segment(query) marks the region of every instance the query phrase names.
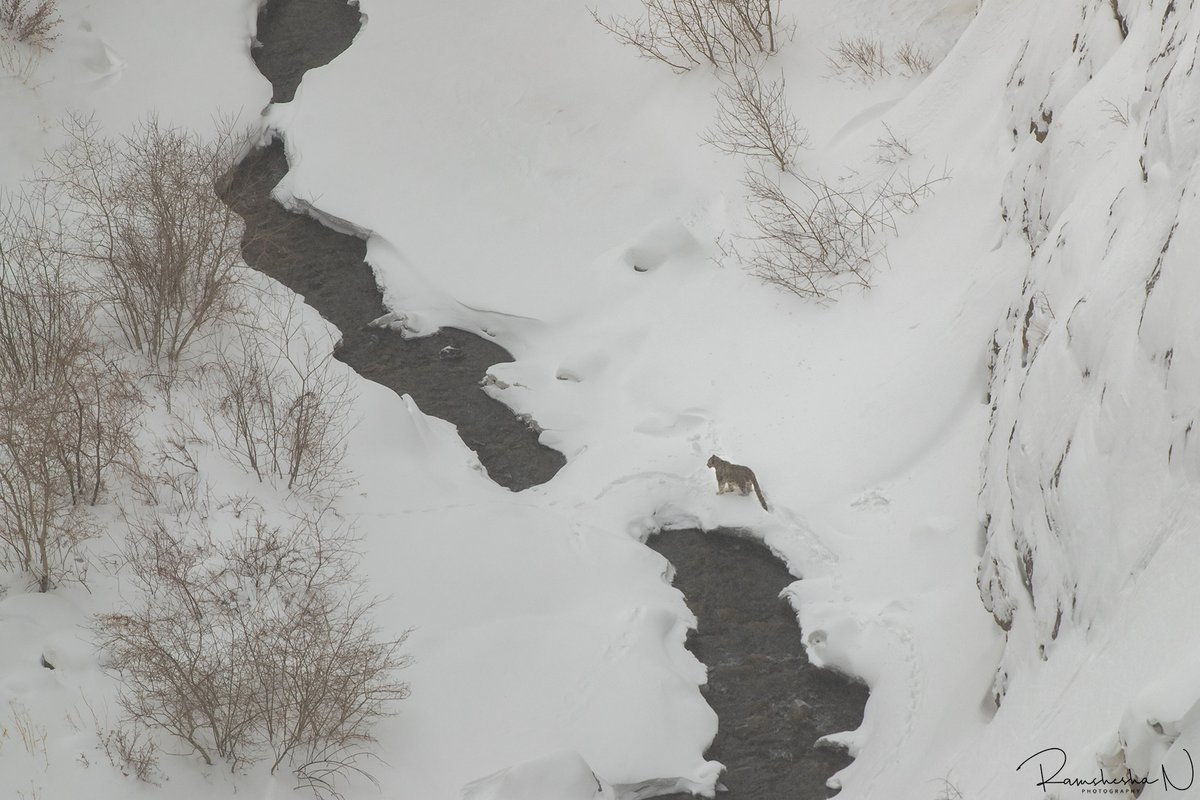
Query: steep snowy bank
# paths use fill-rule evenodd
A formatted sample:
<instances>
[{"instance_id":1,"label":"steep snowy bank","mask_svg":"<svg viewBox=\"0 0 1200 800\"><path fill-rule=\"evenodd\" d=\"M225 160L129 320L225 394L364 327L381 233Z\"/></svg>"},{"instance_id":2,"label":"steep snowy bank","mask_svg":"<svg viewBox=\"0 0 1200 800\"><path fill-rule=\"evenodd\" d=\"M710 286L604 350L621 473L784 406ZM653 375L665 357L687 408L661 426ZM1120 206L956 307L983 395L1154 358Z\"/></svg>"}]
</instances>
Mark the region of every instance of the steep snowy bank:
<instances>
[{"instance_id":1,"label":"steep snowy bank","mask_svg":"<svg viewBox=\"0 0 1200 800\"><path fill-rule=\"evenodd\" d=\"M985 602L1009 636L996 687L1018 718L1032 706L1044 709L1061 732L1053 744L1077 742L1071 768L1094 776L1099 753L1111 769L1120 765L1122 740L1134 747L1129 763L1139 774L1154 773L1198 696L1193 688L1172 690L1167 705L1137 699L1144 689L1172 681L1169 665L1190 657L1196 639L1194 571L1200 565L1198 467L1194 425L1200 406L1196 269L1200 80L1195 73L1200 13L1193 5L1163 1L1042 4L1031 6L1021 57L1015 60L1006 92L1013 163L1002 197L1010 238L1025 240L1031 252L1029 269L997 335L998 350L991 387L993 406L982 500L990 521L979 584ZM1145 739L1161 742L1147 751Z\"/></svg>"}]
</instances>

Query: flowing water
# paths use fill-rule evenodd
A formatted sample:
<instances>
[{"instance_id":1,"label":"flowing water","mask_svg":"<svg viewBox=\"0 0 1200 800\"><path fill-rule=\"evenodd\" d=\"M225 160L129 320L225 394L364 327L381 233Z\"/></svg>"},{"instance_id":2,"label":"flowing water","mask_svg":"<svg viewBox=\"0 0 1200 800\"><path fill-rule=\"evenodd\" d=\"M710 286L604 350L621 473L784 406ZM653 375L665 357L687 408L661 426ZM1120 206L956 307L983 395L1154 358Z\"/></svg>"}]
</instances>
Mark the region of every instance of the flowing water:
<instances>
[{"instance_id":1,"label":"flowing water","mask_svg":"<svg viewBox=\"0 0 1200 800\"><path fill-rule=\"evenodd\" d=\"M513 360L503 348L478 336L449 328L429 337L405 340L399 333L368 325L386 312L372 268L364 262L366 243L360 238L330 229L315 220L286 210L270 197L270 191L288 171L282 142L251 152L237 168L225 200L246 219L248 237L243 255L247 263L291 288L341 331L342 341L334 354L364 377L412 397L423 411L454 423L462 439L476 454L492 479L515 492L548 481L566 461L561 454L538 443L538 433L501 403L486 395L479 384L490 365ZM360 24L357 9L337 0L271 0L260 13L256 63L274 87L274 99L282 103L292 99L304 71L327 63L351 44Z\"/></svg>"},{"instance_id":2,"label":"flowing water","mask_svg":"<svg viewBox=\"0 0 1200 800\"><path fill-rule=\"evenodd\" d=\"M720 782L729 790L717 796L723 800L817 800L834 794L824 786L828 777L851 762L843 749L815 745L822 735L858 728L868 690L835 673L812 666L805 656L795 613L779 593L796 579L764 545L736 531L720 529L714 531L684 530L662 531L647 543L676 567L674 585L684 594L698 621L698 630L689 637L688 647L709 670L704 696L719 718L719 729L707 755L727 766Z\"/></svg>"}]
</instances>

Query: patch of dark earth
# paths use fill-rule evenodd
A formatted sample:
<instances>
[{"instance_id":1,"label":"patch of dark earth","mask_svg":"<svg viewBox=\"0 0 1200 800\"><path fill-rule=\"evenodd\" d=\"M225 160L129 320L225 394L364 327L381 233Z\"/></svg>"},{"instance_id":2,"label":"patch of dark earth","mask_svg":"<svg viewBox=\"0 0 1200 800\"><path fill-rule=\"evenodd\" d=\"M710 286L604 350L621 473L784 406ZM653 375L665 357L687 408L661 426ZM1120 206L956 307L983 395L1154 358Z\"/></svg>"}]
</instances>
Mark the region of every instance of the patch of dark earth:
<instances>
[{"instance_id":1,"label":"patch of dark earth","mask_svg":"<svg viewBox=\"0 0 1200 800\"><path fill-rule=\"evenodd\" d=\"M708 669L708 683L702 693L719 718L718 732L706 756L727 766L719 781L728 789L718 793L718 800L822 800L836 793L826 787L827 779L852 761L842 748L815 745L821 736L860 727L868 689L838 674L812 665L806 657L794 611L779 593L796 579L763 544L733 530L666 530L652 536L646 544L669 560L675 568L675 583L698 620L698 629L688 638L688 647ZM690 795L670 795L681 800Z\"/></svg>"},{"instance_id":2,"label":"patch of dark earth","mask_svg":"<svg viewBox=\"0 0 1200 800\"><path fill-rule=\"evenodd\" d=\"M247 264L291 288L341 331L342 339L334 355L361 375L400 394L409 393L423 412L453 422L466 445L476 453L492 480L516 492L549 481L566 462L562 454L539 443L537 431L483 391L480 383L490 365L513 360L510 354L497 344L465 331L447 328L432 336L409 340L389 329L370 326L370 322L387 313L372 267L365 262L366 244L361 238L332 230L310 217L286 211L269 194L289 169L282 141L253 151L237 167L223 199L246 220L246 239L242 252ZM360 27L359 11L342 0L271 0L260 11L254 56L260 70L273 84L275 102L291 101L305 71L328 63L351 44Z\"/></svg>"}]
</instances>

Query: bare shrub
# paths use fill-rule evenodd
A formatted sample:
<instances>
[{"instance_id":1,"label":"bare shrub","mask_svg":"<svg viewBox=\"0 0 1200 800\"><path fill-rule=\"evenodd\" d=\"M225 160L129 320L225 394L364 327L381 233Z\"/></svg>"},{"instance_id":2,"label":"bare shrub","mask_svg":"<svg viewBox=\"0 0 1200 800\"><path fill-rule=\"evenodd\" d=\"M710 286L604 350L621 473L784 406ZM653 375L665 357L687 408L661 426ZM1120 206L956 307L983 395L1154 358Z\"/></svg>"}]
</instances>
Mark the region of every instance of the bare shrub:
<instances>
[{"instance_id":1,"label":"bare shrub","mask_svg":"<svg viewBox=\"0 0 1200 800\"><path fill-rule=\"evenodd\" d=\"M48 770L49 766L47 745L48 735L47 729L34 720L31 713L27 707L18 701L9 699L9 706L11 723L27 754L36 759L42 760ZM4 732L7 736L7 727L3 727Z\"/></svg>"},{"instance_id":2,"label":"bare shrub","mask_svg":"<svg viewBox=\"0 0 1200 800\"><path fill-rule=\"evenodd\" d=\"M931 169L924 174L915 176L911 171L893 172L882 184L885 201L892 211L902 214L909 214L915 212L923 201L932 195L937 185L950 179L950 173L945 167L940 170Z\"/></svg>"},{"instance_id":3,"label":"bare shrub","mask_svg":"<svg viewBox=\"0 0 1200 800\"><path fill-rule=\"evenodd\" d=\"M36 72L41 60L42 51L38 48L23 46L18 42L0 37L0 74L11 76L24 83L28 83L30 79Z\"/></svg>"},{"instance_id":4,"label":"bare shrub","mask_svg":"<svg viewBox=\"0 0 1200 800\"><path fill-rule=\"evenodd\" d=\"M153 359L177 362L195 336L210 322L235 316L243 226L242 219L219 199L217 190L245 145L245 136L226 123L212 140L148 119L119 141L103 137L93 120L73 116L65 125L67 145L48 156L47 187L62 194L73 212L74 252L94 265L93 292L129 346Z\"/></svg>"},{"instance_id":5,"label":"bare shrub","mask_svg":"<svg viewBox=\"0 0 1200 800\"><path fill-rule=\"evenodd\" d=\"M0 541L5 544L3 559L30 574L42 592L69 576L78 577L77 545L93 530L78 506L98 502L107 474L131 458L139 397L120 367L106 360L92 337L91 308L73 281L59 245L61 237L56 218L37 197L23 196L0 206Z\"/></svg>"},{"instance_id":6,"label":"bare shrub","mask_svg":"<svg viewBox=\"0 0 1200 800\"><path fill-rule=\"evenodd\" d=\"M864 80L874 80L890 74L884 48L880 41L865 35L859 35L849 38L842 38L827 59L828 64L833 72L838 75L857 77Z\"/></svg>"},{"instance_id":7,"label":"bare shrub","mask_svg":"<svg viewBox=\"0 0 1200 800\"><path fill-rule=\"evenodd\" d=\"M786 84L782 73L778 79L764 82L757 69L734 70L717 95L718 111L716 127L704 134L703 140L724 152L774 161L782 171L792 164L797 150L807 142L806 133L801 129L786 100Z\"/></svg>"},{"instance_id":8,"label":"bare shrub","mask_svg":"<svg viewBox=\"0 0 1200 800\"><path fill-rule=\"evenodd\" d=\"M0 198L0 310L0 377L11 383L27 384L32 390L39 390L62 380L71 372L80 358L94 349L90 339L92 323L86 299L75 281L72 266L63 253L63 235L59 218L41 194L30 193Z\"/></svg>"},{"instance_id":9,"label":"bare shrub","mask_svg":"<svg viewBox=\"0 0 1200 800\"><path fill-rule=\"evenodd\" d=\"M83 579L85 561L78 551L79 545L96 532L81 507L72 502L63 471L48 438L57 433L53 425L55 408L42 406L42 398L20 395L6 399L0 411L0 540L5 545L4 560L28 574L40 591L46 591L67 579Z\"/></svg>"},{"instance_id":10,"label":"bare shrub","mask_svg":"<svg viewBox=\"0 0 1200 800\"><path fill-rule=\"evenodd\" d=\"M94 505L99 501L105 485L105 477L115 470L126 471L136 456L136 446L133 435L143 399L135 383L120 366L97 355L79 368L65 388L68 393L60 407L62 411L53 449L66 477L72 503Z\"/></svg>"},{"instance_id":11,"label":"bare shrub","mask_svg":"<svg viewBox=\"0 0 1200 800\"><path fill-rule=\"evenodd\" d=\"M119 370L106 371L101 364L87 362L68 380L34 392L27 385L0 387L0 523L0 543L4 544L3 560L29 574L42 592L68 579L82 580L87 565L78 546L96 532L83 506L97 503L108 476L116 469L124 469L134 455L132 429L136 421L137 399Z\"/></svg>"},{"instance_id":12,"label":"bare shrub","mask_svg":"<svg viewBox=\"0 0 1200 800\"><path fill-rule=\"evenodd\" d=\"M747 180L754 252L748 264L752 273L769 283L804 298L827 299L849 287L869 288L872 260L882 251L881 236L896 231L896 213L910 213L944 175L915 182L907 176L893 176L875 186L863 185L838 188L826 181L797 172L788 172L783 183L758 171L751 172Z\"/></svg>"},{"instance_id":13,"label":"bare shrub","mask_svg":"<svg viewBox=\"0 0 1200 800\"><path fill-rule=\"evenodd\" d=\"M75 550L88 526L80 524L76 507L71 503L59 468L43 438L51 429L50 414L22 407L28 403L39 404L39 399L22 395L6 398L0 412L0 538L4 545L4 561L28 574L41 591L46 591L73 572Z\"/></svg>"},{"instance_id":14,"label":"bare shrub","mask_svg":"<svg viewBox=\"0 0 1200 800\"><path fill-rule=\"evenodd\" d=\"M213 542L203 520L184 521L156 516L146 520L132 519L123 557L142 598L121 612L98 616L95 625L100 644L123 679L121 704L132 720L166 730L184 742L209 765L222 758L233 767L267 757L273 772L285 764L299 770L327 753L342 753L347 767L328 776L330 787L371 751L373 724L409 693L393 674L409 662L399 651L405 638L383 639L371 618L379 602L364 596L353 576L354 557L347 531L320 518L302 519L287 528L269 526L260 519L249 522L229 542Z\"/></svg>"},{"instance_id":15,"label":"bare shrub","mask_svg":"<svg viewBox=\"0 0 1200 800\"><path fill-rule=\"evenodd\" d=\"M297 780L296 790L306 789L318 798L332 798L336 800L345 800L340 787L350 777L356 775L365 778L378 786L378 780L362 765L369 760L378 760L375 755L356 745L330 745L312 748L293 765L293 773Z\"/></svg>"},{"instance_id":16,"label":"bare shrub","mask_svg":"<svg viewBox=\"0 0 1200 800\"><path fill-rule=\"evenodd\" d=\"M961 790L947 776L931 781L939 784L939 789L937 794L935 795L934 800L965 800L965 796Z\"/></svg>"},{"instance_id":17,"label":"bare shrub","mask_svg":"<svg viewBox=\"0 0 1200 800\"><path fill-rule=\"evenodd\" d=\"M4 38L31 45L39 49L50 50L58 37L57 28L63 21L58 14L56 0L0 0L0 33Z\"/></svg>"},{"instance_id":18,"label":"bare shrub","mask_svg":"<svg viewBox=\"0 0 1200 800\"><path fill-rule=\"evenodd\" d=\"M898 63L908 75L913 76L928 73L932 68L933 64L932 60L920 47L906 41L898 47L895 53L895 58Z\"/></svg>"},{"instance_id":19,"label":"bare shrub","mask_svg":"<svg viewBox=\"0 0 1200 800\"><path fill-rule=\"evenodd\" d=\"M910 148L908 141L897 136L887 124L882 123L885 135L878 138L872 146L876 153L875 161L879 164L895 165L900 162L911 158L913 154Z\"/></svg>"},{"instance_id":20,"label":"bare shrub","mask_svg":"<svg viewBox=\"0 0 1200 800\"><path fill-rule=\"evenodd\" d=\"M215 440L219 447L256 475L260 481L277 481L288 489L315 493L340 489L352 399L348 376L336 368L329 348L314 341L306 331L296 301L291 299L281 313L267 313L268 323L264 329L247 331L236 345L218 352L215 362L216 376L204 401Z\"/></svg>"},{"instance_id":21,"label":"bare shrub","mask_svg":"<svg viewBox=\"0 0 1200 800\"><path fill-rule=\"evenodd\" d=\"M161 777L158 766L159 749L144 727L135 724L106 728L97 723L95 731L100 747L110 764L124 775L152 785L160 785Z\"/></svg>"},{"instance_id":22,"label":"bare shrub","mask_svg":"<svg viewBox=\"0 0 1200 800\"><path fill-rule=\"evenodd\" d=\"M128 471L130 494L144 506L160 506L179 516L198 515L202 517L208 514L210 497L208 484L202 479L198 462L192 452L192 446L203 444L202 440L193 435L189 426L174 422L166 425L152 443L144 447L137 462Z\"/></svg>"},{"instance_id":23,"label":"bare shrub","mask_svg":"<svg viewBox=\"0 0 1200 800\"><path fill-rule=\"evenodd\" d=\"M635 47L643 56L664 62L678 72L683 72L705 63L721 69L730 69L739 64L751 64L761 57L776 52L782 38L779 14L779 0L643 0L645 18L614 17L604 20L594 8L591 13L596 22L625 44Z\"/></svg>"},{"instance_id":24,"label":"bare shrub","mask_svg":"<svg viewBox=\"0 0 1200 800\"><path fill-rule=\"evenodd\" d=\"M1119 106L1114 102L1110 100L1104 100L1103 105L1106 110L1106 116L1109 121L1122 127L1128 127L1131 119L1131 107L1127 100L1123 106Z\"/></svg>"},{"instance_id":25,"label":"bare shrub","mask_svg":"<svg viewBox=\"0 0 1200 800\"><path fill-rule=\"evenodd\" d=\"M759 172L751 172L747 180L751 206L751 220L756 230L754 255L750 263L751 271L763 280L804 297L823 298L852 285L863 287L869 286L868 266L877 251L873 234L889 221L878 198L848 195L821 181L799 178L795 180L804 195L801 201L794 200L779 182Z\"/></svg>"}]
</instances>

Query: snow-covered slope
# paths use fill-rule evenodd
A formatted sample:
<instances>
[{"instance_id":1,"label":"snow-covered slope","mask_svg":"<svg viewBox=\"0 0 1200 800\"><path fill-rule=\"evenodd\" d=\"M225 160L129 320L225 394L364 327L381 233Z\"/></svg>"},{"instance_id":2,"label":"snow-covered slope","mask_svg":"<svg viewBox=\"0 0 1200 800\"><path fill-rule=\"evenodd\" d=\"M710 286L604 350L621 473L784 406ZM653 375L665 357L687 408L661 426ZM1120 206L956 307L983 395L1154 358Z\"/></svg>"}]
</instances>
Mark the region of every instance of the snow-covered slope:
<instances>
[{"instance_id":1,"label":"snow-covered slope","mask_svg":"<svg viewBox=\"0 0 1200 800\"><path fill-rule=\"evenodd\" d=\"M1139 755L1129 762L1141 774L1153 772L1199 694L1169 676L1174 664L1189 657L1196 641L1194 571L1199 562L1198 454L1193 427L1200 405L1196 254L1200 79L1195 73L1200 15L1191 3L1094 2L1035 5L1004 95L1011 129L1012 167L1002 195L1009 237L1025 239L1032 255L1022 286L999 330L991 393L993 401L982 501L989 523L979 585L985 602L1009 636L995 688L1021 709L1031 699L1065 724L1063 735L1077 742L1079 768L1093 774L1097 749L1119 764L1118 730ZM1164 681L1176 685L1166 709L1136 698ZM1166 743L1153 755L1141 743L1146 736Z\"/></svg>"},{"instance_id":2,"label":"snow-covered slope","mask_svg":"<svg viewBox=\"0 0 1200 800\"><path fill-rule=\"evenodd\" d=\"M1006 241L995 202L1004 178L999 106L1008 67L971 50L1015 19L1001 7L983 29L967 29L965 48L953 39L970 22L973 6L896 4L894 37L927 36L916 43L948 59L927 79L894 77L870 86L828 79L824 56L838 39L867 25L888 30L872 5L806 4L797 36L776 59L815 145L803 162L832 176L886 174L872 159L885 120L912 144L914 172L945 163L953 177L902 228L872 291L829 308L805 304L760 285L717 245L744 228L743 163L702 146L699 134L711 124L716 77L701 71L680 77L623 49L571 3L493 4L480 10L363 2L366 26L346 54L306 78L294 101L269 115L285 135L293 168L278 194L373 231L367 253L396 309L431 325L453 324L495 336L518 360L492 369L499 397L544 427L543 441L566 452L570 462L553 482L522 494L522 503L635 538L671 524L739 524L757 531L806 578L793 588L814 659L867 679L873 692L862 730L841 737L859 759L838 777L850 798L909 788L920 797L966 729L980 725L1000 634L978 601L977 465L986 432L987 349L1026 254L1021 243ZM511 761L538 759L567 734L561 709L550 709L539 732L465 740L455 749L420 731L441 713L432 693L470 694L493 683L487 672L443 669L425 674L405 713L414 763L443 763L442 774L485 774L499 767L498 746ZM772 515L713 493L705 461L713 451L755 467L773 505ZM662 758L616 741L593 741L576 748L612 784L653 776L652 772L597 764ZM695 731L660 717L634 715L620 724L633 731L654 724L658 741L692 741ZM396 577L400 586L431 572L437 554L414 545ZM462 549L455 566L469 572L491 552ZM428 600L405 593L405 604L419 626ZM403 769L388 778L397 789L426 784ZM489 724L493 711L463 709L470 728ZM476 635L507 623L489 616ZM510 525L496 510L494 528Z\"/></svg>"},{"instance_id":3,"label":"snow-covered slope","mask_svg":"<svg viewBox=\"0 0 1200 800\"><path fill-rule=\"evenodd\" d=\"M249 42L258 6L256 0L214 0L205 3L57 0L62 20L53 52L41 53L0 41L0 49L14 58L0 60L0 193L19 191L19 181L30 176L46 150L61 143L60 122L69 114L94 117L106 135L119 136L148 115L157 113L162 122L207 133L222 114L253 125L270 97L270 88L250 59ZM114 680L103 672L86 628L92 614L113 610L120 587L97 561L87 574L88 586L68 585L47 594L29 593L26 577L5 572L0 577L0 797L13 798L126 797L141 791L179 797L230 796L238 792L237 780L222 771L204 776L185 760L181 771L164 764L170 783L141 787L105 755L102 740L117 727L122 713L114 701ZM93 541L95 558L110 552L122 533L107 502L95 512L98 521L111 524L110 535Z\"/></svg>"},{"instance_id":4,"label":"snow-covered slope","mask_svg":"<svg viewBox=\"0 0 1200 800\"><path fill-rule=\"evenodd\" d=\"M944 162L953 178L902 227L872 292L825 310L808 307L758 288L712 242L744 228L738 180L743 166L698 147L696 134L711 123L713 79L697 72L681 78L620 51L569 5L494 5L478 13L364 3L368 27L350 51L271 118L286 132L297 167L280 190L375 231L369 254L396 305L432 325L451 323L496 335L519 359L494 370L506 402L534 416L572 462L544 492L555 502L638 532L673 521L716 521L706 507L702 457L718 449L756 467L779 511L752 524L807 577L795 589L815 656L867 678L874 692L854 745L860 759L841 776L848 796L926 796L932 780L950 775L987 796L1029 784L1013 770L1035 737L1062 741L1086 769L1111 750L1126 702L1094 703L1098 686L1120 698L1140 691L1140 652L1166 656L1164 632L1188 630L1171 608L1189 598L1159 571L1186 569L1192 481L1188 443L1196 393L1186 344L1195 333L1187 282L1189 181L1194 155L1194 14L1172 4L987 2L971 5L805 3L795 38L776 59L814 144L803 165L832 174L880 175L871 155L886 122L913 150L913 167ZM821 62L840 36L865 30L945 56L924 80L889 78L867 87L829 79ZM1166 614L1113 669L1082 670L1087 654L1105 653L1155 608ZM1008 633L1004 660L997 671L998 630L979 615L972 584L983 539L979 591ZM1056 631L1073 642L1055 664L1038 658ZM395 146L379 156L366 142L385 127ZM993 720L992 688L1010 692ZM1145 592L1140 612L1115 610ZM986 447L981 508L974 502Z\"/></svg>"},{"instance_id":5,"label":"snow-covered slope","mask_svg":"<svg viewBox=\"0 0 1200 800\"><path fill-rule=\"evenodd\" d=\"M861 729L836 735L857 757L836 779L847 798L935 798L953 785L968 798L1026 797L1041 792L1022 760L1047 746L1066 750L1071 774L1094 778L1100 765L1152 774L1198 737L1193 573L1200 562L1195 419L1200 401L1195 269L1197 59L1200 11L1171 0L785 1L796 35L772 61L811 140L800 166L832 180L880 181L895 170L951 175L914 214L901 218L869 292L819 307L769 289L744 272L729 249L746 230L742 162L702 145L718 80L702 69L681 77L618 46L577 3L503 0L473 5L359 0L366 26L346 54L306 76L294 101L269 110L267 123L285 134L292 168L278 196L371 232L368 254L392 306L419 329L451 324L494 337L518 359L493 368L490 392L536 420L569 463L548 485L513 495L490 483L451 427L383 389L361 381L349 460L360 481L338 509L359 522L371 587L391 596L385 627L410 636L412 695L379 733L385 763L375 770L387 797L617 796L651 778L711 791L719 770L703 756L717 725L698 690L704 671L682 646L691 615L665 578L669 566L637 541L664 525L742 525L764 538L803 578L791 587L812 660L860 676L872 689ZM255 2L96 5L63 0L64 37L35 82L4 81L0 181L27 173L66 110L95 110L112 133L155 108L172 121L203 128L217 108L255 115L270 94L247 56ZM113 602L118 586L97 576L94 596L73 588L40 598L13 591L0 602L0 640L0 710L14 726L28 710L47 747L0 746L9 785L50 797L77 796L87 785L120 797L122 778L74 759L95 745L77 698L110 698L113 687L75 626ZM937 62L931 74L850 83L830 76L824 60L841 37L864 33L919 46ZM262 774L232 777L171 758L163 797L284 791ZM773 506L769 515L748 499L715 495L704 462L712 452L754 467ZM895 165L876 163L880 140L892 134L912 153ZM611 0L601 13L636 10L635 0ZM49 651L61 662L52 673L37 660ZM237 477L211 476L235 492Z\"/></svg>"},{"instance_id":6,"label":"snow-covered slope","mask_svg":"<svg viewBox=\"0 0 1200 800\"><path fill-rule=\"evenodd\" d=\"M981 580L985 599L1003 626L1014 625L1014 649L1047 648L1063 626L1084 628L1111 615L1122 589L1133 587L1170 538L1189 524L1189 484L1196 482L1195 448L1189 442L1200 376L1191 344L1197 332L1191 259L1196 243L1188 221L1195 212L1197 87L1188 74L1195 55L1197 16L1167 3L1130 8L1130 37L1124 41L1109 4L1084 5L1086 25L1078 29L1079 10L1049 5L1037 15L1024 55L1014 66L1008 92L1015 155L1002 206L1013 235L1025 238L1032 253L1028 275L998 334L984 502L991 519L986 565Z\"/></svg>"},{"instance_id":7,"label":"snow-covered slope","mask_svg":"<svg viewBox=\"0 0 1200 800\"><path fill-rule=\"evenodd\" d=\"M219 116L228 116L248 125L256 124L260 112L270 98L270 88L251 60L246 36L253 28L259 3L255 0L223 0L201 4L172 0L161 2L58 0L57 6L62 20L52 52L40 53L23 45L1 44L0 51L14 54L11 62L0 58L0 142L0 185L11 186L39 161L46 149L60 142L60 123L66 114L93 115L114 135L150 113L160 114L163 122L209 132Z\"/></svg>"}]
</instances>

